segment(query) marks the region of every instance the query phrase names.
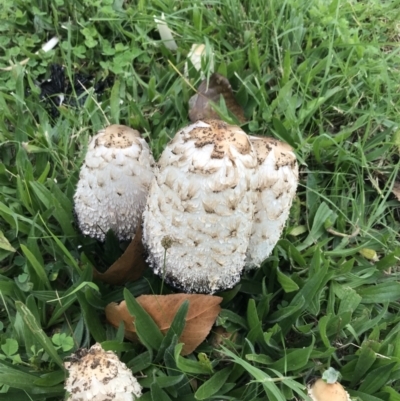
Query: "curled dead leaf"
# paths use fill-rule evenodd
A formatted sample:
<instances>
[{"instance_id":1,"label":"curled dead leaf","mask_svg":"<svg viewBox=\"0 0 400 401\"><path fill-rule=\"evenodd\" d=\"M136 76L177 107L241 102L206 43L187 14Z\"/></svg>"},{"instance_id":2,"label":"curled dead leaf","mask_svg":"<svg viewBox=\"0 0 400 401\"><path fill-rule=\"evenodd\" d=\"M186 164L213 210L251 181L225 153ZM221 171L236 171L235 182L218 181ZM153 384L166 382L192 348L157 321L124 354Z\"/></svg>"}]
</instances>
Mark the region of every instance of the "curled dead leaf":
<instances>
[{"instance_id":1,"label":"curled dead leaf","mask_svg":"<svg viewBox=\"0 0 400 401\"><path fill-rule=\"evenodd\" d=\"M214 356L218 358L223 357L224 354L221 351L221 346L224 346L231 350L234 350L234 346L233 348L229 342L236 343L238 339L238 332L228 332L223 326L219 326L214 328L210 336L209 343L214 348L213 352Z\"/></svg>"},{"instance_id":2,"label":"curled dead leaf","mask_svg":"<svg viewBox=\"0 0 400 401\"><path fill-rule=\"evenodd\" d=\"M384 191L382 191L381 186L383 185L379 185L379 181L381 180L387 187L389 179L389 172L384 173L386 172L375 171L375 176L371 176L369 177L372 185L383 199L385 195ZM394 180L393 185L391 191L398 201L400 201L400 178L399 176Z\"/></svg>"},{"instance_id":3,"label":"curled dead leaf","mask_svg":"<svg viewBox=\"0 0 400 401\"><path fill-rule=\"evenodd\" d=\"M138 280L142 275L147 266L145 262L145 250L142 241L142 228L140 223L138 226L135 236L121 257L117 259L105 273L100 273L97 269L93 268L93 274L94 278L106 283L114 285L122 285L126 283Z\"/></svg>"},{"instance_id":4,"label":"curled dead leaf","mask_svg":"<svg viewBox=\"0 0 400 401\"><path fill-rule=\"evenodd\" d=\"M190 98L189 103L189 117L192 122L202 119L221 119L218 113L213 109L212 104L219 105L221 96L223 97L227 108L242 124L246 121L243 110L236 100L233 93L232 88L227 78L217 73L213 73L208 82L207 79L202 81L198 89L198 93Z\"/></svg>"},{"instance_id":5,"label":"curled dead leaf","mask_svg":"<svg viewBox=\"0 0 400 401\"><path fill-rule=\"evenodd\" d=\"M395 181L395 182L392 189L392 193L394 194L398 201L400 201L400 183L399 181Z\"/></svg>"},{"instance_id":6,"label":"curled dead leaf","mask_svg":"<svg viewBox=\"0 0 400 401\"><path fill-rule=\"evenodd\" d=\"M228 340L235 342L238 336L237 332L228 332L224 327L220 326L217 326L214 331L213 329L211 340L210 342L213 347L217 349L221 348L221 345L225 345L225 342Z\"/></svg>"},{"instance_id":7,"label":"curled dead leaf","mask_svg":"<svg viewBox=\"0 0 400 401\"><path fill-rule=\"evenodd\" d=\"M189 300L189 306L186 318L186 324L179 341L183 343L182 355L186 355L191 353L202 343L209 333L221 309L219 305L222 301L221 297L209 295L197 294L172 294L168 295L142 295L137 298L138 303L144 308L164 334L168 331L179 308L185 300ZM135 318L131 316L124 300L119 305L115 303L110 303L105 310L106 318L113 326L118 327L121 321L124 321L125 327L125 337L131 340L137 339L136 334L136 329L134 323Z\"/></svg>"}]
</instances>

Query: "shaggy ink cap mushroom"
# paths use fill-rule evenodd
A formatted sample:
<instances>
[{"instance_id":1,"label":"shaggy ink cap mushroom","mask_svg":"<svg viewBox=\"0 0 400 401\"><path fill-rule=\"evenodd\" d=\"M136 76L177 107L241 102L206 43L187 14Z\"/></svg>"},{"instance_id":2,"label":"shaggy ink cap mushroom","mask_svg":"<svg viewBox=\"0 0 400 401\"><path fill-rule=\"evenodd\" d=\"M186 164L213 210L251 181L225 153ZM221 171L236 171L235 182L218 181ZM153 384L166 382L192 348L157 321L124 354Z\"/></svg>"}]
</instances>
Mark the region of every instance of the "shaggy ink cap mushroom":
<instances>
[{"instance_id":1,"label":"shaggy ink cap mushroom","mask_svg":"<svg viewBox=\"0 0 400 401\"><path fill-rule=\"evenodd\" d=\"M333 368L334 367L330 367L323 372L322 378L313 381L307 386L308 390L308 394L313 401L351 401L349 394L345 390L342 385L338 381L339 376L340 378L340 373Z\"/></svg>"},{"instance_id":2,"label":"shaggy ink cap mushroom","mask_svg":"<svg viewBox=\"0 0 400 401\"><path fill-rule=\"evenodd\" d=\"M295 195L298 182L298 166L295 154L290 146L273 138L249 136L250 141L257 155L257 169L252 178L252 189L254 196L255 210L249 246L247 251L246 268L252 268L259 267L264 260L268 257L275 246L281 235L290 211L293 199Z\"/></svg>"},{"instance_id":3,"label":"shaggy ink cap mushroom","mask_svg":"<svg viewBox=\"0 0 400 401\"><path fill-rule=\"evenodd\" d=\"M154 162L148 145L138 131L122 125L111 125L97 133L90 141L85 159L80 171L80 177L74 197L74 206L79 226L83 234L104 241L107 231L112 229L120 240L129 240L134 236L138 223L140 222L150 184L154 174L152 169Z\"/></svg>"},{"instance_id":4,"label":"shaggy ink cap mushroom","mask_svg":"<svg viewBox=\"0 0 400 401\"><path fill-rule=\"evenodd\" d=\"M130 370L122 363L114 352L110 351L104 351L98 342L88 350L81 350L71 356L71 361L64 363L65 367L68 371L69 375L65 383L65 388L69 393L68 401L134 401L142 395L142 389Z\"/></svg>"},{"instance_id":5,"label":"shaggy ink cap mushroom","mask_svg":"<svg viewBox=\"0 0 400 401\"><path fill-rule=\"evenodd\" d=\"M256 173L257 157L246 133L239 128L218 120L200 120L180 130L164 150L158 163L159 171L152 182L143 218L143 239L149 253L149 261L155 273L164 278L169 283L188 292L211 293L232 287L238 282L245 263L245 259L252 227L252 221L254 210L253 195L251 191L251 177ZM170 247L166 249L162 244L165 237L170 238Z\"/></svg>"},{"instance_id":6,"label":"shaggy ink cap mushroom","mask_svg":"<svg viewBox=\"0 0 400 401\"><path fill-rule=\"evenodd\" d=\"M308 394L310 398L314 401L351 401L349 394L345 390L342 385L338 382L332 383L327 383L324 379L318 378L312 385L308 386Z\"/></svg>"}]
</instances>

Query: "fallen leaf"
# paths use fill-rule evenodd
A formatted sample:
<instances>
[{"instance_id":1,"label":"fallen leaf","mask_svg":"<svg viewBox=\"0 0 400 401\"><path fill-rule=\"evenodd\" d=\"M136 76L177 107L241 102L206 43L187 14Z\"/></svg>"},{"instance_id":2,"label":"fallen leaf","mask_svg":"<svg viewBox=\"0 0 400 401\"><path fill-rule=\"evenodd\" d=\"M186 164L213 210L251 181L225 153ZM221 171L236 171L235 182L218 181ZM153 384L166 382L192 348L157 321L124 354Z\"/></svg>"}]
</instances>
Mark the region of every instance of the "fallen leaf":
<instances>
[{"instance_id":1,"label":"fallen leaf","mask_svg":"<svg viewBox=\"0 0 400 401\"><path fill-rule=\"evenodd\" d=\"M388 180L389 180L388 175L383 172L378 171L375 173L377 177L370 177L370 180L372 184L382 198L384 198L384 194L380 188L379 183L379 179L380 179L386 184ZM391 191L398 201L400 201L400 184L399 177L397 177L397 178L394 182Z\"/></svg>"},{"instance_id":2,"label":"fallen leaf","mask_svg":"<svg viewBox=\"0 0 400 401\"><path fill-rule=\"evenodd\" d=\"M202 119L221 119L218 113L213 109L212 104L219 105L221 96L223 97L227 108L242 124L246 121L243 110L236 100L233 93L232 88L227 78L217 73L213 73L207 83L207 79L203 80L198 89L198 93L189 99L189 117L192 122Z\"/></svg>"},{"instance_id":3,"label":"fallen leaf","mask_svg":"<svg viewBox=\"0 0 400 401\"><path fill-rule=\"evenodd\" d=\"M106 283L116 285L122 285L128 282L136 281L142 276L144 271L147 267L145 260L145 250L142 241L142 228L140 223L138 226L135 236L121 257L117 259L105 273L100 273L97 269L93 268L93 272L94 278Z\"/></svg>"},{"instance_id":4,"label":"fallen leaf","mask_svg":"<svg viewBox=\"0 0 400 401\"><path fill-rule=\"evenodd\" d=\"M395 181L395 182L392 189L392 193L394 194L398 201L400 201L400 183L399 181Z\"/></svg>"},{"instance_id":5,"label":"fallen leaf","mask_svg":"<svg viewBox=\"0 0 400 401\"><path fill-rule=\"evenodd\" d=\"M169 295L142 295L137 298L138 303L144 308L164 334L168 331L179 308L185 300L189 300L189 306L186 318L186 324L179 341L183 343L182 355L186 355L191 353L202 343L209 333L221 309L219 305L222 301L222 297L200 294L171 294ZM129 314L125 301L122 301L119 305L115 303L111 303L106 306L105 312L107 320L115 327L119 327L120 322L124 320L125 328L125 337L131 340L137 339L136 330L134 323L135 318Z\"/></svg>"}]
</instances>

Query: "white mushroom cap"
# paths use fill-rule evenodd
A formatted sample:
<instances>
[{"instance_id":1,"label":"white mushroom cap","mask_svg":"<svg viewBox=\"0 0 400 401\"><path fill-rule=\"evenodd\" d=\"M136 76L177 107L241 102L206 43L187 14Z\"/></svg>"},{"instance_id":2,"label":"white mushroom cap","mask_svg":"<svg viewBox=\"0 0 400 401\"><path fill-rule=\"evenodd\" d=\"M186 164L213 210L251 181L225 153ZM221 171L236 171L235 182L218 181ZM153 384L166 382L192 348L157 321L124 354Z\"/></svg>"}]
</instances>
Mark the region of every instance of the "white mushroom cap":
<instances>
[{"instance_id":1,"label":"white mushroom cap","mask_svg":"<svg viewBox=\"0 0 400 401\"><path fill-rule=\"evenodd\" d=\"M255 211L249 247L247 253L246 268L251 268L258 267L270 254L280 237L289 214L292 201L295 195L298 182L298 166L295 155L290 146L273 138L261 137L249 137L252 144L257 154L258 165L257 172L253 177L252 184L252 190L254 191Z\"/></svg>"},{"instance_id":2,"label":"white mushroom cap","mask_svg":"<svg viewBox=\"0 0 400 401\"><path fill-rule=\"evenodd\" d=\"M148 145L137 131L122 125L112 125L98 132L90 141L85 160L80 172L80 177L74 197L75 210L81 231L85 234L103 241L108 230L112 229L120 240L129 239L134 236L146 202L146 198L153 175L152 166L154 162Z\"/></svg>"},{"instance_id":3,"label":"white mushroom cap","mask_svg":"<svg viewBox=\"0 0 400 401\"><path fill-rule=\"evenodd\" d=\"M308 394L313 401L351 401L349 394L345 390L342 385L338 382L334 383L328 383L322 379L317 379L312 385L308 387Z\"/></svg>"},{"instance_id":4,"label":"white mushroom cap","mask_svg":"<svg viewBox=\"0 0 400 401\"><path fill-rule=\"evenodd\" d=\"M231 126L219 120L205 120L196 122L180 130L172 141L168 144L159 161L159 172L152 182L144 215L143 239L149 251L149 259L155 272L172 284L189 292L199 292L212 293L218 290L232 287L238 282L243 268L251 230L254 209L253 198L250 186L257 162L256 156L247 135L237 126ZM164 273L164 256L165 250L164 246L170 246L166 253Z\"/></svg>"},{"instance_id":5,"label":"white mushroom cap","mask_svg":"<svg viewBox=\"0 0 400 401\"><path fill-rule=\"evenodd\" d=\"M141 387L132 373L119 359L116 354L110 351L104 351L98 342L87 351L80 352L72 356L71 361L65 363L65 367L69 372L69 376L65 383L65 389L70 393L67 401L133 401L141 396Z\"/></svg>"}]
</instances>

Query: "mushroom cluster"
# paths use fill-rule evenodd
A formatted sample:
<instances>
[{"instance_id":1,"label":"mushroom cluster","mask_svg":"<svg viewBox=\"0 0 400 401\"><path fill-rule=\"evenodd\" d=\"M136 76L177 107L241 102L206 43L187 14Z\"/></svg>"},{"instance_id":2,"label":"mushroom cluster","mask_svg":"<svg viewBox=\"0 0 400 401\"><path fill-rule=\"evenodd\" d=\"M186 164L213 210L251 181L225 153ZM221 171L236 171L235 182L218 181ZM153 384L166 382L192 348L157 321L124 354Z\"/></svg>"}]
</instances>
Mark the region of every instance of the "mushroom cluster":
<instances>
[{"instance_id":1,"label":"mushroom cluster","mask_svg":"<svg viewBox=\"0 0 400 401\"><path fill-rule=\"evenodd\" d=\"M148 260L155 273L174 286L187 292L210 293L233 287L239 280L243 269L258 267L268 257L282 233L296 190L298 179L298 169L296 157L290 146L272 138L248 136L240 127L227 124L220 120L198 120L178 131L172 141L167 145L156 167L147 144L137 131L124 126L113 125L101 131L91 140L74 198L76 214L82 233L104 241L106 232L112 229L120 239L131 239L143 214L143 242L149 254Z\"/></svg>"},{"instance_id":2,"label":"mushroom cluster","mask_svg":"<svg viewBox=\"0 0 400 401\"><path fill-rule=\"evenodd\" d=\"M99 343L95 343L89 350L83 349L72 355L70 361L65 363L65 368L68 370L69 376L65 383L65 388L69 393L69 397L67 401L133 401L141 396L141 387L132 373L119 359L117 355L111 351L104 351Z\"/></svg>"},{"instance_id":3,"label":"mushroom cluster","mask_svg":"<svg viewBox=\"0 0 400 401\"><path fill-rule=\"evenodd\" d=\"M176 287L188 292L211 293L234 286L238 281L245 266L249 268L258 267L270 253L278 240L285 224L298 182L298 168L295 154L289 146L272 138L250 137L238 127L219 120L200 120L179 131L163 152L158 163L159 170L152 181L143 218L143 239L149 253L149 260L154 272Z\"/></svg>"},{"instance_id":4,"label":"mushroom cluster","mask_svg":"<svg viewBox=\"0 0 400 401\"><path fill-rule=\"evenodd\" d=\"M74 197L74 206L79 226L83 234L88 235L99 240L104 241L107 231L111 229L120 240L128 240L134 236L144 208L148 191L153 175L154 160L148 145L138 131L122 125L112 125L100 131L91 139L83 165L80 171L80 177Z\"/></svg>"},{"instance_id":5,"label":"mushroom cluster","mask_svg":"<svg viewBox=\"0 0 400 401\"><path fill-rule=\"evenodd\" d=\"M251 190L252 176L256 174L257 161L256 154L247 135L238 127L229 125L219 120L198 121L179 131L163 152L158 164L159 170L152 182L143 218L143 240L148 249L150 262L156 274L165 277L166 281L188 292L199 292L212 293L221 288L229 288L238 282L243 268L251 232L254 209L253 194ZM166 236L169 240L169 248L164 259L164 245Z\"/></svg>"}]
</instances>

